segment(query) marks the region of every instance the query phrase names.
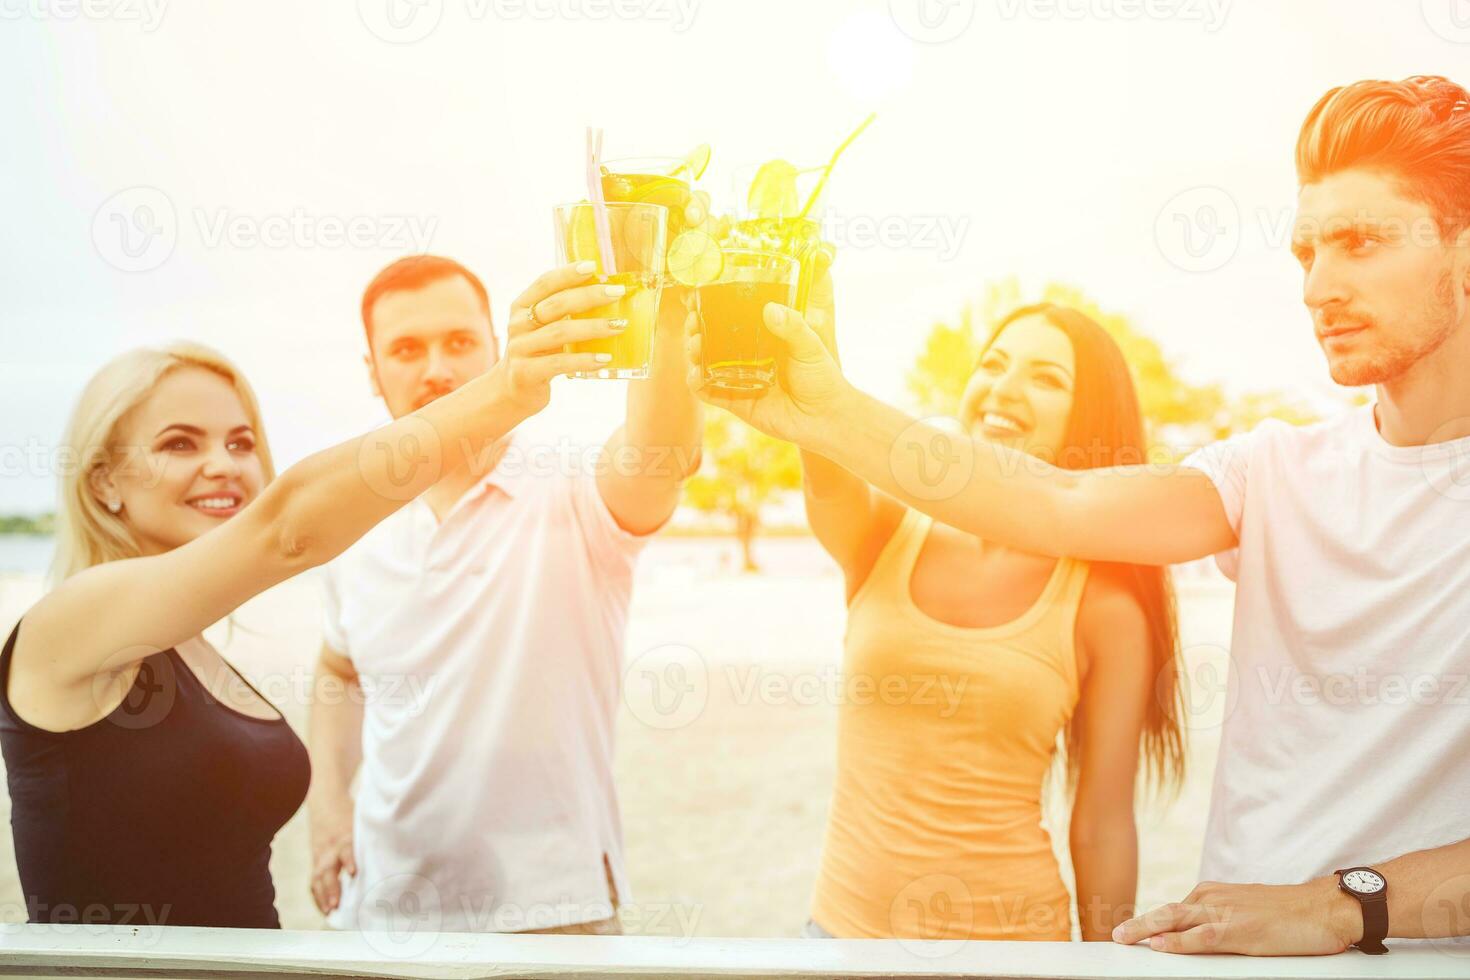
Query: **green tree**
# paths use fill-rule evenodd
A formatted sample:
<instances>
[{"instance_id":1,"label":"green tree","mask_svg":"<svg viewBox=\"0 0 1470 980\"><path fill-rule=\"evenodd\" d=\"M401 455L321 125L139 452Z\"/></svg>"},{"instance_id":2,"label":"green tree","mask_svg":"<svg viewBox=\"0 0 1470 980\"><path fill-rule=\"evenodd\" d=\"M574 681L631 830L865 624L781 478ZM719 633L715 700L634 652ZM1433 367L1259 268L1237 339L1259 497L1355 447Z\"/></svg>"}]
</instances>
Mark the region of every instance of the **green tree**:
<instances>
[{"instance_id":1,"label":"green tree","mask_svg":"<svg viewBox=\"0 0 1470 980\"><path fill-rule=\"evenodd\" d=\"M1280 391L1252 392L1231 400L1218 385L1185 382L1156 341L1136 329L1123 314L1106 310L1079 288L1064 283L1047 283L1036 298L1025 297L1015 276L988 284L979 302L963 309L956 324L935 323L907 381L922 411L945 415L955 412L982 346L1002 319L1017 307L1043 301L1074 308L1092 318L1116 340L1130 365L1152 443L1184 445L1204 443L1249 429L1265 417L1281 418L1296 425L1316 420L1312 410Z\"/></svg>"},{"instance_id":2,"label":"green tree","mask_svg":"<svg viewBox=\"0 0 1470 980\"><path fill-rule=\"evenodd\" d=\"M0 516L0 534L48 535L54 533L55 527L54 513L47 513L36 516L19 515L5 516Z\"/></svg>"},{"instance_id":3,"label":"green tree","mask_svg":"<svg viewBox=\"0 0 1470 980\"><path fill-rule=\"evenodd\" d=\"M699 511L731 518L741 546L743 566L746 571L758 571L752 552L753 540L760 527L762 509L781 492L801 488L800 457L795 446L760 433L721 410L710 408L705 412L703 458L699 472L688 481L685 491L686 502Z\"/></svg>"}]
</instances>

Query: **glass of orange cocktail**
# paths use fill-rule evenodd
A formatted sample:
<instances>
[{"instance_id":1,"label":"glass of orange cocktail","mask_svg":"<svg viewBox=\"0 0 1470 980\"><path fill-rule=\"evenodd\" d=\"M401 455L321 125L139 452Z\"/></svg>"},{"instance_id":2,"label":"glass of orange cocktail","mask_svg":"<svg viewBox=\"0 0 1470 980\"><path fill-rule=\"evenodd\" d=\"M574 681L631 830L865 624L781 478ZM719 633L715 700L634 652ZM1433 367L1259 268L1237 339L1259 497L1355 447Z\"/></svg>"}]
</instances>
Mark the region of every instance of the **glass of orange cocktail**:
<instances>
[{"instance_id":1,"label":"glass of orange cocktail","mask_svg":"<svg viewBox=\"0 0 1470 980\"><path fill-rule=\"evenodd\" d=\"M655 328L664 276L669 209L659 204L612 202L600 205L587 202L557 206L553 213L559 261L564 264L590 260L595 262L598 282L625 287L625 294L600 307L575 315L574 319L605 318L624 321L625 327L615 336L567 345L568 353L609 353L613 358L603 368L571 375L582 378L641 379L649 376ZM598 208L605 214L605 226L599 229Z\"/></svg>"},{"instance_id":2,"label":"glass of orange cocktail","mask_svg":"<svg viewBox=\"0 0 1470 980\"><path fill-rule=\"evenodd\" d=\"M794 305L800 276L800 263L791 256L774 250L721 248L721 267L718 274L694 288L692 305L701 335L701 369L707 385L731 395L758 394L775 383L777 353L782 343L765 326L764 315L768 303Z\"/></svg>"}]
</instances>

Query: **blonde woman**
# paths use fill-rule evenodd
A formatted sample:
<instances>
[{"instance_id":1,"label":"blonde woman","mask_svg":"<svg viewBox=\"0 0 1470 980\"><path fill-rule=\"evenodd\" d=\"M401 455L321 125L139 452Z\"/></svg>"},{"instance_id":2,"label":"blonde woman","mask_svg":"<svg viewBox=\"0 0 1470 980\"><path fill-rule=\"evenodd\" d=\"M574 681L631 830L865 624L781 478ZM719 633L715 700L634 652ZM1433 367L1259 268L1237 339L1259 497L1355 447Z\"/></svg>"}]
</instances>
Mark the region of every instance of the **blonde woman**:
<instances>
[{"instance_id":1,"label":"blonde woman","mask_svg":"<svg viewBox=\"0 0 1470 980\"><path fill-rule=\"evenodd\" d=\"M255 398L241 374L219 354L195 345L129 352L108 364L89 382L71 419L68 440L83 464L63 480L57 587L26 612L0 651L0 744L7 769L16 859L31 921L279 928L269 865L271 838L301 804L309 783L308 755L279 712L225 663L200 633L250 597L337 554L452 468L467 465L477 447L498 438L547 404L552 376L598 367L600 355L562 353L567 342L607 337L615 330L605 319L563 319L606 303L606 287L590 283L590 267L566 266L539 278L513 305L506 352L491 370L382 429L308 457L275 479Z\"/></svg>"}]
</instances>

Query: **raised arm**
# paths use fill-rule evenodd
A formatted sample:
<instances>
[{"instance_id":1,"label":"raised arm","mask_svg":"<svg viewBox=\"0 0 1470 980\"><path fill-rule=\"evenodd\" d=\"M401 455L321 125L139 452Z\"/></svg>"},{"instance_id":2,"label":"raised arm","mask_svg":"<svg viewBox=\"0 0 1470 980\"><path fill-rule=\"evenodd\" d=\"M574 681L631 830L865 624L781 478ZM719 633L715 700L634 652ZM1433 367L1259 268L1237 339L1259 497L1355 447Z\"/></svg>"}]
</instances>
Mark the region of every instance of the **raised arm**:
<instances>
[{"instance_id":1,"label":"raised arm","mask_svg":"<svg viewBox=\"0 0 1470 980\"><path fill-rule=\"evenodd\" d=\"M849 387L832 413L804 434L812 449L835 460L879 489L941 521L986 539L1036 553L1077 558L1160 565L1196 559L1233 547L1237 542L1214 483L1200 471L1187 467L1137 466L1077 471L1064 470L1016 450L947 433Z\"/></svg>"},{"instance_id":2,"label":"raised arm","mask_svg":"<svg viewBox=\"0 0 1470 980\"><path fill-rule=\"evenodd\" d=\"M14 654L11 688L12 702L51 704L87 696L98 674L114 674L205 629L260 591L338 554L377 523L433 484L447 469L462 464L484 440L499 437L548 403L550 378L569 371L595 369L597 355L561 353L566 342L608 335L607 321L561 319L606 302L601 286L584 285L589 277L570 265L543 276L513 304L506 356L489 372L454 392L378 430L313 455L291 467L236 516L198 538L162 554L100 564L74 576L39 601L25 616ZM545 327L535 329L525 312L533 302Z\"/></svg>"},{"instance_id":3,"label":"raised arm","mask_svg":"<svg viewBox=\"0 0 1470 980\"><path fill-rule=\"evenodd\" d=\"M874 492L867 483L824 456L802 448L803 496L808 523L815 537L844 572L849 599L854 594L876 560L877 554L902 517L902 507L890 498ZM806 319L836 363L840 366L835 323L835 302L830 271L831 253L825 247L816 251L817 268L809 294Z\"/></svg>"},{"instance_id":4,"label":"raised arm","mask_svg":"<svg viewBox=\"0 0 1470 980\"><path fill-rule=\"evenodd\" d=\"M650 533L662 525L676 508L684 481L698 468L702 434L702 407L684 383L681 344L685 305L683 288L666 288L661 298L650 377L629 383L625 423L611 436L605 446L606 458L597 478L599 492L619 526L634 534Z\"/></svg>"},{"instance_id":5,"label":"raised arm","mask_svg":"<svg viewBox=\"0 0 1470 980\"><path fill-rule=\"evenodd\" d=\"M877 489L945 523L988 540L1040 554L1147 564L1168 564L1206 556L1235 546L1235 536L1213 482L1201 472L1185 467L1142 466L1074 471L1060 469L1019 451L949 433L918 420L852 387L819 339L796 311L772 303L767 308L766 325L786 343L779 386L757 399L726 399L704 389L696 370L689 371L689 382L704 400L730 410L758 428L831 460ZM691 334L686 347L692 363L698 364L699 338Z\"/></svg>"}]
</instances>

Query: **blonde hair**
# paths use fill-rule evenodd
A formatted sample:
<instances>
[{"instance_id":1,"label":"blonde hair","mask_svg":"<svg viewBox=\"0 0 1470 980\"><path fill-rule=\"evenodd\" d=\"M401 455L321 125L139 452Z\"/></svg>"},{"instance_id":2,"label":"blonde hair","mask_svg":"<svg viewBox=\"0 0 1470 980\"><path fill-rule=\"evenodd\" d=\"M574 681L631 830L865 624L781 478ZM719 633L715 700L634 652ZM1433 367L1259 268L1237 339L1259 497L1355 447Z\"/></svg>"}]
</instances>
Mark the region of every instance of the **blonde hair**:
<instances>
[{"instance_id":1,"label":"blonde hair","mask_svg":"<svg viewBox=\"0 0 1470 980\"><path fill-rule=\"evenodd\" d=\"M256 436L255 450L267 481L274 478L274 469L255 394L239 369L219 352L198 343L176 342L159 349L139 347L109 361L87 383L71 415L63 444L71 455L61 474L56 533L56 550L49 576L55 585L96 564L139 556L142 550L122 517L109 512L97 497L90 482L94 472L110 465L114 461L122 420L146 400L164 377L182 368L193 367L209 370L232 383Z\"/></svg>"}]
</instances>

